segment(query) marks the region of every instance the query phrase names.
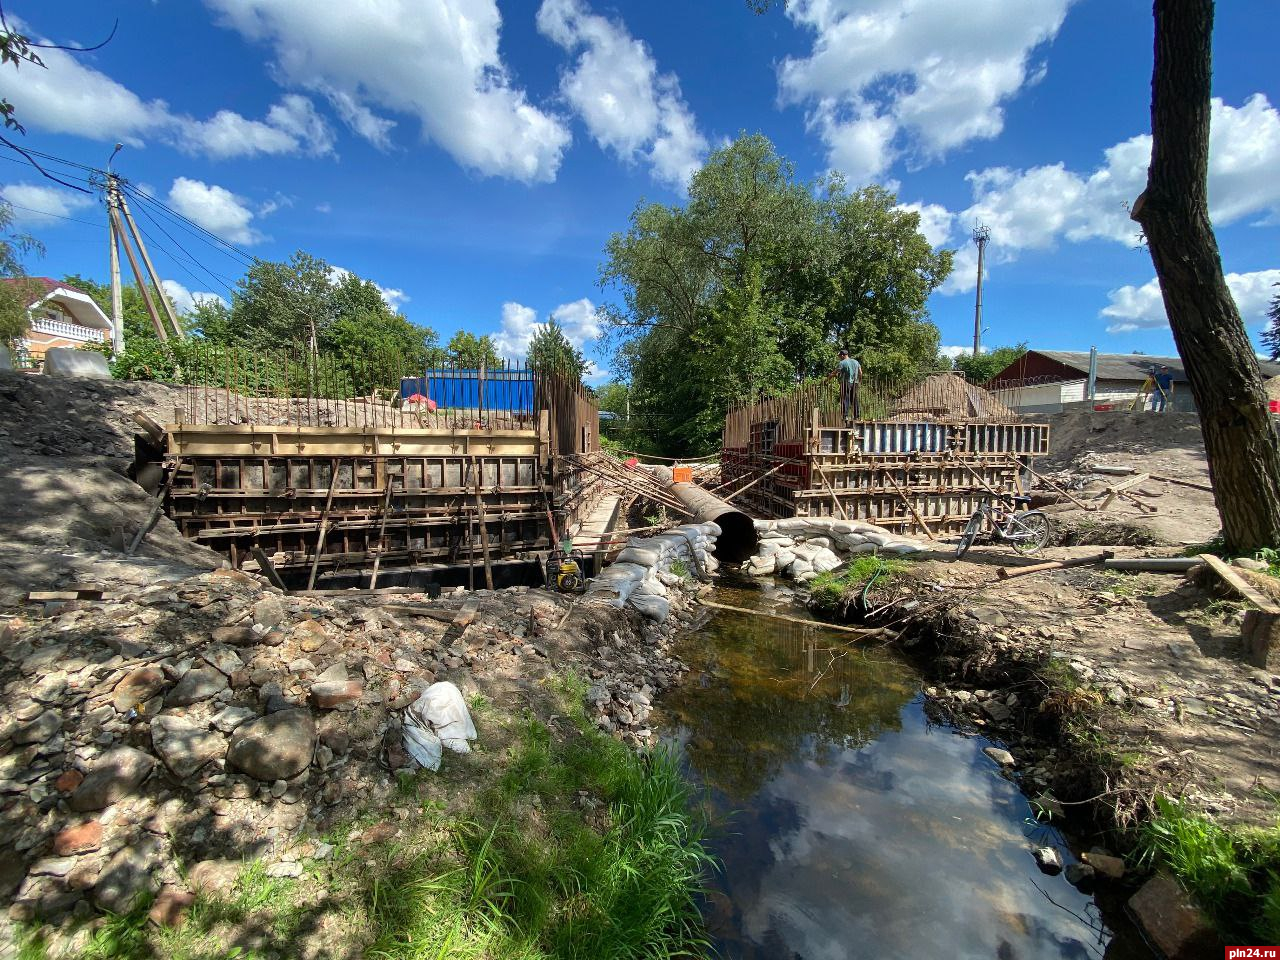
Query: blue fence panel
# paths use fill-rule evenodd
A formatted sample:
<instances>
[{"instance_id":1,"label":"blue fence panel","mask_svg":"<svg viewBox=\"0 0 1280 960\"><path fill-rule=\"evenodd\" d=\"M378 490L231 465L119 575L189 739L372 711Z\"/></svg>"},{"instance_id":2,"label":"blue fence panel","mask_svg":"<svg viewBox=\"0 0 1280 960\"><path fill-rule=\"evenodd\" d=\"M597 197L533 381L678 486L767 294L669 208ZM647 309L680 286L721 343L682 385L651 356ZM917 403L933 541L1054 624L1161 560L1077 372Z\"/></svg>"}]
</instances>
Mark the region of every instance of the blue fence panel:
<instances>
[{"instance_id":1,"label":"blue fence panel","mask_svg":"<svg viewBox=\"0 0 1280 960\"><path fill-rule=\"evenodd\" d=\"M480 389L481 379L478 370L427 370L422 377L406 377L401 380L400 395L404 400L418 393L435 402L439 408L476 409L480 404ZM531 370L487 372L483 378L485 409L527 413L534 412L535 386Z\"/></svg>"}]
</instances>

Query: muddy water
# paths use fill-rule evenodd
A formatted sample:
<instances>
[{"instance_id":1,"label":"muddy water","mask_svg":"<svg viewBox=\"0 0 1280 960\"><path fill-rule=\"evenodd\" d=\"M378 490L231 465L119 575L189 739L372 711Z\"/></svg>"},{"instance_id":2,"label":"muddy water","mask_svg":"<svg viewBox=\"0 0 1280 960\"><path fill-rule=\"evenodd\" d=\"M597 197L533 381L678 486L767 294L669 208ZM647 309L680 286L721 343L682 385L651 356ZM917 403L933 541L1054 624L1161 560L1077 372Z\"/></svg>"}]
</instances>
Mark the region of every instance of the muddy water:
<instances>
[{"instance_id":1,"label":"muddy water","mask_svg":"<svg viewBox=\"0 0 1280 960\"><path fill-rule=\"evenodd\" d=\"M840 960L865 957L1055 958L1138 956L1122 937L1116 939L1093 900L1059 877L1043 876L1030 855L1031 846L1056 845L1065 864L1076 859L1057 831L1035 822L1030 805L981 750L990 743L927 720L919 675L883 649L848 649L845 634L719 611L704 628L685 640L680 655L692 667L685 683L662 701L663 734L682 749L690 775L706 789L714 823L710 846L723 863L705 910L719 955L736 960ZM758 608L765 603L759 593L720 588L719 602Z\"/></svg>"}]
</instances>

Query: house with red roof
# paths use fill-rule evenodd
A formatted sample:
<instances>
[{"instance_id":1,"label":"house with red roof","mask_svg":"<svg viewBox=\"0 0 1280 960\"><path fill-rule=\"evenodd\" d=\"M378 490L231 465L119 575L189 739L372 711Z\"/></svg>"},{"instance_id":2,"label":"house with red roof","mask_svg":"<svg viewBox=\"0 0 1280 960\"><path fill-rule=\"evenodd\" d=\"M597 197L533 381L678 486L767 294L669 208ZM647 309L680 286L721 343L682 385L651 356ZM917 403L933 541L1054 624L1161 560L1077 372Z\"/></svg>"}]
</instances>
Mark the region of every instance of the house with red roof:
<instances>
[{"instance_id":1,"label":"house with red roof","mask_svg":"<svg viewBox=\"0 0 1280 960\"><path fill-rule=\"evenodd\" d=\"M4 278L3 283L17 286L23 290L29 322L26 333L19 343L19 348L36 366L42 363L45 351L57 347L79 347L94 343L108 343L116 353L123 349L123 329L113 329L113 323L89 294L67 283L46 277Z\"/></svg>"}]
</instances>

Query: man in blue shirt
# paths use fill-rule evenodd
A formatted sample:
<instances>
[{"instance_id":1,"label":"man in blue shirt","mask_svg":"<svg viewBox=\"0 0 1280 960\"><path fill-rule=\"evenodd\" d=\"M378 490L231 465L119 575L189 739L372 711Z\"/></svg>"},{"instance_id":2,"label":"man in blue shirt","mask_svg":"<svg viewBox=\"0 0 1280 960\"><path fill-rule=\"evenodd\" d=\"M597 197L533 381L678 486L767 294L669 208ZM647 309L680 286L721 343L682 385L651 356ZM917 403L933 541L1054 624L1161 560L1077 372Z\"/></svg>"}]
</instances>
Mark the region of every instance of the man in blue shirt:
<instances>
[{"instance_id":1,"label":"man in blue shirt","mask_svg":"<svg viewBox=\"0 0 1280 960\"><path fill-rule=\"evenodd\" d=\"M851 357L846 349L840 349L837 370L833 373L839 377L842 414L844 421L848 423L859 418L859 391L861 376L861 364Z\"/></svg>"},{"instance_id":2,"label":"man in blue shirt","mask_svg":"<svg viewBox=\"0 0 1280 960\"><path fill-rule=\"evenodd\" d=\"M1154 384L1155 388L1152 395L1152 412L1165 412L1168 404L1172 402L1174 387L1174 377L1168 366L1161 366L1158 372L1154 372Z\"/></svg>"}]
</instances>

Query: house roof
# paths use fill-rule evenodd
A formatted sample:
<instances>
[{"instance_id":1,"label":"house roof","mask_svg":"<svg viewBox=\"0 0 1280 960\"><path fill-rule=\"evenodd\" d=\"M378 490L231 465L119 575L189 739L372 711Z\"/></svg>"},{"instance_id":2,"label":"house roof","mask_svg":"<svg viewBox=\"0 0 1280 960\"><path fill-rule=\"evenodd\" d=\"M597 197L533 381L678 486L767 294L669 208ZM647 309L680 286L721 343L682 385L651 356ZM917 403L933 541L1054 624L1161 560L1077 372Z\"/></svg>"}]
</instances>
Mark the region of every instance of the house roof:
<instances>
[{"instance_id":1,"label":"house roof","mask_svg":"<svg viewBox=\"0 0 1280 960\"><path fill-rule=\"evenodd\" d=\"M55 298L79 324L97 329L112 330L111 321L88 293L70 284L47 277L19 277L15 278L3 278L0 282L13 286L22 285L29 289L25 306L29 309Z\"/></svg>"},{"instance_id":2,"label":"house roof","mask_svg":"<svg viewBox=\"0 0 1280 960\"><path fill-rule=\"evenodd\" d=\"M1143 381L1153 367L1168 366L1176 382L1186 382L1187 378L1181 358L1176 356L1162 356L1143 354L1108 354L1098 353L1097 358L1097 376L1099 380ZM1079 377L1087 377L1090 363L1090 352L1032 350L1027 353L1037 355L1068 369L1062 372L1075 371ZM995 376L991 381L1011 380L1020 378L1019 368L1023 363L1021 357ZM1264 378L1280 375L1280 363L1258 360Z\"/></svg>"}]
</instances>

